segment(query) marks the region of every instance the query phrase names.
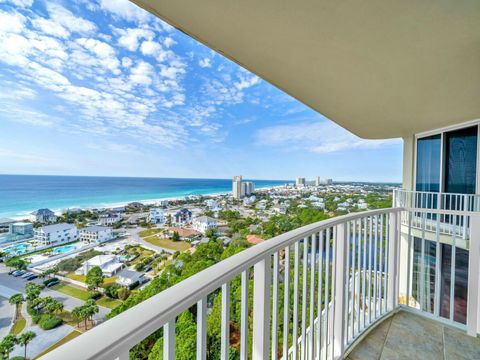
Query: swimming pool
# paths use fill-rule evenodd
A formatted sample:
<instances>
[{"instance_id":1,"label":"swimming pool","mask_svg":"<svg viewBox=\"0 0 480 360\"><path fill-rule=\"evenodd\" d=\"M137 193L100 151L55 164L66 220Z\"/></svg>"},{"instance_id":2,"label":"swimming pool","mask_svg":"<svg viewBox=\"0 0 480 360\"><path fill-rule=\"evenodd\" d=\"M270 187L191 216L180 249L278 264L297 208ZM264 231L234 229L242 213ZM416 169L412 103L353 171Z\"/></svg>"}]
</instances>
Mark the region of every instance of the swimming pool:
<instances>
[{"instance_id":1,"label":"swimming pool","mask_svg":"<svg viewBox=\"0 0 480 360\"><path fill-rule=\"evenodd\" d=\"M66 245L59 247L55 248L50 252L53 254L62 254L68 252L69 252L76 249L76 246L72 245Z\"/></svg>"},{"instance_id":2,"label":"swimming pool","mask_svg":"<svg viewBox=\"0 0 480 360\"><path fill-rule=\"evenodd\" d=\"M22 243L10 246L3 249L6 252L10 255L20 255L28 252L32 250L33 248L31 244L27 242L23 243Z\"/></svg>"}]
</instances>

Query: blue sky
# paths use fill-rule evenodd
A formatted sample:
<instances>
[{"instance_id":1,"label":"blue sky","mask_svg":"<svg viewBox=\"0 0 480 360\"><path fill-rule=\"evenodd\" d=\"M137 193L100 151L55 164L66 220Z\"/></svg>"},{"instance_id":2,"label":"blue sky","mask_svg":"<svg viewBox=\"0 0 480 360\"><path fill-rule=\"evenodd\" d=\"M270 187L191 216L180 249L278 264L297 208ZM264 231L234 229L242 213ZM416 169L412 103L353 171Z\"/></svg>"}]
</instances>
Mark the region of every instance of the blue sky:
<instances>
[{"instance_id":1,"label":"blue sky","mask_svg":"<svg viewBox=\"0 0 480 360\"><path fill-rule=\"evenodd\" d=\"M247 71L125 0L71 0L67 1L43 0L0 0L0 173L173 177L227 178L240 173L246 178L269 179L292 179L298 176L332 178L336 180L386 181L401 181L401 141L397 139L371 141L360 139Z\"/></svg>"}]
</instances>

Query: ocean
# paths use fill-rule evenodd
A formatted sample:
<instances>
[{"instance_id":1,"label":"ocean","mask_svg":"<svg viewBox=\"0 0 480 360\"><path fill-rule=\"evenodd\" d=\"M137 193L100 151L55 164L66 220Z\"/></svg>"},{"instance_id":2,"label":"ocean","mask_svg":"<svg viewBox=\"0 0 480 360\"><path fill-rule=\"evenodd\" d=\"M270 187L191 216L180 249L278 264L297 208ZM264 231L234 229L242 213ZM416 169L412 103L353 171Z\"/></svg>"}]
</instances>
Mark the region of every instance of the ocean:
<instances>
[{"instance_id":1,"label":"ocean","mask_svg":"<svg viewBox=\"0 0 480 360\"><path fill-rule=\"evenodd\" d=\"M59 176L13 175L0 175L0 217L7 217L20 218L39 208L49 208L55 211L68 208L80 208L103 207L135 201L148 201L160 199L176 198L191 195L200 195L226 193L231 191L231 179L204 179L109 177ZM256 188L263 188L281 185L292 181L282 180L248 180L244 181L254 181Z\"/></svg>"}]
</instances>

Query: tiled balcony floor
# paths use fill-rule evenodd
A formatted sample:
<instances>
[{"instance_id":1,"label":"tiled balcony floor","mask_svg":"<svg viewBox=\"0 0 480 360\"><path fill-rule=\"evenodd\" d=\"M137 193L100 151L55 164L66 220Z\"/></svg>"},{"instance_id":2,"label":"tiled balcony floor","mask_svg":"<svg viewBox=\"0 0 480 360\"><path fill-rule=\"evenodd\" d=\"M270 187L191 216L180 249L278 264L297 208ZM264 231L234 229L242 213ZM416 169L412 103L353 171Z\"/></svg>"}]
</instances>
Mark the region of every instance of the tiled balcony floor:
<instances>
[{"instance_id":1,"label":"tiled balcony floor","mask_svg":"<svg viewBox=\"0 0 480 360\"><path fill-rule=\"evenodd\" d=\"M475 360L480 359L480 338L472 338L461 331L442 324L404 311L401 311L385 320L367 335L353 350L348 356L347 360L357 360L392 359L451 360L455 359Z\"/></svg>"}]
</instances>

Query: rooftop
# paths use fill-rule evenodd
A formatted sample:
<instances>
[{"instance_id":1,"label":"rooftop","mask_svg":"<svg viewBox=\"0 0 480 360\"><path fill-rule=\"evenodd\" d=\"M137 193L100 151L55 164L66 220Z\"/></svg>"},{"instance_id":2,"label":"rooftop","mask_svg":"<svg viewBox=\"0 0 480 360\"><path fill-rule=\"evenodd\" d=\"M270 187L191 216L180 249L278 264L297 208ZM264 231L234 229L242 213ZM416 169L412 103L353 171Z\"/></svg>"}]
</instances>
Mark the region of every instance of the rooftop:
<instances>
[{"instance_id":1,"label":"rooftop","mask_svg":"<svg viewBox=\"0 0 480 360\"><path fill-rule=\"evenodd\" d=\"M63 223L59 223L61 224L55 224L43 226L38 229L45 232L56 232L60 231L69 230L76 227L75 226L74 224Z\"/></svg>"}]
</instances>

